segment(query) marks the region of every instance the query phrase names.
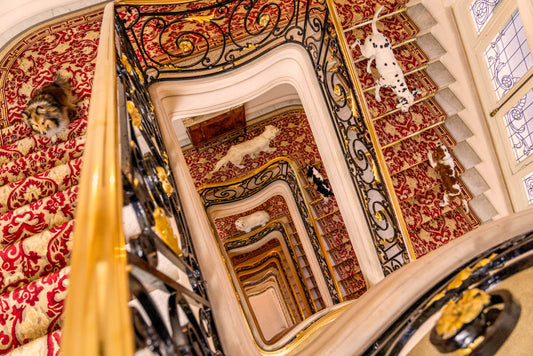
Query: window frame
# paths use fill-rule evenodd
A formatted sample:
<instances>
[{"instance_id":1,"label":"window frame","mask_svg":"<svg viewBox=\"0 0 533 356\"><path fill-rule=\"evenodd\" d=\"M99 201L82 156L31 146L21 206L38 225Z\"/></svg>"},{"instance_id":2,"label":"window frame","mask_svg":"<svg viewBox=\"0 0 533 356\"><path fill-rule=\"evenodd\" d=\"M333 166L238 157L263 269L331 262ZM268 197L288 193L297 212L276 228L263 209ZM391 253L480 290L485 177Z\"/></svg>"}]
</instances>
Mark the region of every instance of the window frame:
<instances>
[{"instance_id":1,"label":"window frame","mask_svg":"<svg viewBox=\"0 0 533 356\"><path fill-rule=\"evenodd\" d=\"M533 67L528 70L516 84L498 100L484 54L486 49L511 17L515 10L519 11L530 52L533 53L533 0L504 0L495 8L493 13L479 34L470 9L473 0L458 0L452 6L452 11L471 71L484 116L489 129L514 211L519 211L529 207L528 199L522 178L533 172L533 153L521 161L517 162L503 117L533 88Z\"/></svg>"}]
</instances>

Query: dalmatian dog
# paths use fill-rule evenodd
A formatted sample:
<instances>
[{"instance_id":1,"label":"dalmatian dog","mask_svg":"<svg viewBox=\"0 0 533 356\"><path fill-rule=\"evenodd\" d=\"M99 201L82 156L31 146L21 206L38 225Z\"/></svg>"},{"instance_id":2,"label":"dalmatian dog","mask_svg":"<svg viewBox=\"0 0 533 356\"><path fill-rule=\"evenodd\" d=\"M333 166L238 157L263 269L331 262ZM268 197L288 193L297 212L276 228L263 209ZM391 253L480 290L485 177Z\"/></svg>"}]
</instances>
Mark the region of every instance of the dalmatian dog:
<instances>
[{"instance_id":1,"label":"dalmatian dog","mask_svg":"<svg viewBox=\"0 0 533 356\"><path fill-rule=\"evenodd\" d=\"M261 210L253 213L249 215L238 218L235 222L235 226L237 230L247 233L251 231L256 227L263 227L270 219L269 214L265 211Z\"/></svg>"},{"instance_id":2,"label":"dalmatian dog","mask_svg":"<svg viewBox=\"0 0 533 356\"><path fill-rule=\"evenodd\" d=\"M244 142L234 145L228 150L227 154L218 161L211 173L217 171L225 165L230 162L238 168L245 168L242 164L244 157L248 154L252 159L258 156L260 152L264 151L268 153L274 152L277 148L270 147L270 143L280 131L280 129L272 125L267 125L264 130L263 133L258 136Z\"/></svg>"},{"instance_id":3,"label":"dalmatian dog","mask_svg":"<svg viewBox=\"0 0 533 356\"><path fill-rule=\"evenodd\" d=\"M444 188L444 192L443 201L438 204L442 207L449 206L450 197L461 196L461 188L457 176L453 159L446 146L441 143L438 143L434 153L428 152L428 159L431 166L439 175L442 181L442 184ZM463 197L462 202L466 212L469 213L469 207L466 200Z\"/></svg>"},{"instance_id":4,"label":"dalmatian dog","mask_svg":"<svg viewBox=\"0 0 533 356\"><path fill-rule=\"evenodd\" d=\"M410 91L406 84L402 69L398 65L389 41L384 35L377 30L377 19L379 14L383 7L382 5L374 16L372 23L372 29L373 33L366 38L363 46L358 39L350 46L354 49L357 44L360 47L362 55L369 59L367 65L367 72L371 74L371 64L374 59L381 77L376 81L375 90L375 98L380 103L381 99L379 91L381 87L390 87L399 98L397 102L396 108L401 108L402 112L407 112L409 108L413 103L415 98L418 93L418 89Z\"/></svg>"},{"instance_id":5,"label":"dalmatian dog","mask_svg":"<svg viewBox=\"0 0 533 356\"><path fill-rule=\"evenodd\" d=\"M329 199L329 195L330 196L334 195L324 178L316 167L310 164L307 169L306 176L310 183L313 184L319 193L323 198L326 203Z\"/></svg>"}]
</instances>

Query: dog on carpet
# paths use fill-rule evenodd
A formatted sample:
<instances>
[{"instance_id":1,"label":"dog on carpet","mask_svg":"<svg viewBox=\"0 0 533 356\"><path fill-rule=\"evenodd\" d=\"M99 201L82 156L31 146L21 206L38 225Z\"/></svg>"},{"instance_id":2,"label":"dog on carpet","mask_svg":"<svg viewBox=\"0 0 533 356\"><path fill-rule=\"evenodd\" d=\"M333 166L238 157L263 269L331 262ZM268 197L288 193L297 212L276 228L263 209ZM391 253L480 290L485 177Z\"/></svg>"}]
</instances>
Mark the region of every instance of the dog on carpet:
<instances>
[{"instance_id":1,"label":"dog on carpet","mask_svg":"<svg viewBox=\"0 0 533 356\"><path fill-rule=\"evenodd\" d=\"M450 197L460 196L462 192L456 173L454 161L446 146L441 143L438 143L434 153L428 152L427 156L430 164L440 176L444 190L443 201L438 204L442 207L449 206ZM463 197L462 202L466 212L469 213L469 207L466 200Z\"/></svg>"},{"instance_id":2,"label":"dog on carpet","mask_svg":"<svg viewBox=\"0 0 533 356\"><path fill-rule=\"evenodd\" d=\"M332 191L324 178L316 167L310 164L307 169L306 176L309 182L314 185L316 189L323 198L326 203L329 199L329 197L333 195Z\"/></svg>"},{"instance_id":3,"label":"dog on carpet","mask_svg":"<svg viewBox=\"0 0 533 356\"><path fill-rule=\"evenodd\" d=\"M248 233L257 227L262 227L271 220L268 212L261 210L262 211L257 211L249 215L238 218L235 222L236 229L243 232Z\"/></svg>"},{"instance_id":4,"label":"dog on carpet","mask_svg":"<svg viewBox=\"0 0 533 356\"><path fill-rule=\"evenodd\" d=\"M272 125L267 125L262 134L244 142L234 145L229 149L225 156L218 161L211 173L217 171L225 165L230 162L238 168L245 168L242 164L244 157L248 154L252 159L258 156L260 152L264 151L268 153L275 152L276 148L270 146L271 141L275 138L280 131L280 129Z\"/></svg>"},{"instance_id":5,"label":"dog on carpet","mask_svg":"<svg viewBox=\"0 0 533 356\"><path fill-rule=\"evenodd\" d=\"M402 112L407 112L409 108L413 103L415 98L418 93L418 88L410 91L405 81L402 69L398 65L389 41L386 36L381 33L377 30L377 19L379 14L383 7L382 5L374 16L372 23L372 29L373 33L366 38L363 46L358 39L350 46L353 48L358 45L360 47L362 55L368 59L367 68L367 72L371 74L371 64L374 59L376 66L380 74L380 78L376 81L375 90L375 98L380 103L381 99L379 91L381 87L387 87L392 89L395 94L399 97L396 104L396 108L401 108Z\"/></svg>"},{"instance_id":6,"label":"dog on carpet","mask_svg":"<svg viewBox=\"0 0 533 356\"><path fill-rule=\"evenodd\" d=\"M69 79L64 72L58 72L52 82L40 88L36 89L23 112L23 119L32 130L33 133L43 135L52 138L67 128L70 122L69 114L75 111L74 101L71 93L71 89Z\"/></svg>"}]
</instances>

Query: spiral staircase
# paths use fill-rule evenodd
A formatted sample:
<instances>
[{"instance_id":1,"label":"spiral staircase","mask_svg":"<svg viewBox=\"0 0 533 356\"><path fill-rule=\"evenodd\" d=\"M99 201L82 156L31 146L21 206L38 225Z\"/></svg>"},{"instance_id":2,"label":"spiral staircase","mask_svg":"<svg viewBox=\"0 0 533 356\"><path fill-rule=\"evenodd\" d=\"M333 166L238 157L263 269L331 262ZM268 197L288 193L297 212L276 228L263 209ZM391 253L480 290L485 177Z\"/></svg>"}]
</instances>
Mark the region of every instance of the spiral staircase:
<instances>
[{"instance_id":1,"label":"spiral staircase","mask_svg":"<svg viewBox=\"0 0 533 356\"><path fill-rule=\"evenodd\" d=\"M2 85L0 148L0 256L2 263L0 270L0 353L34 354L38 351L52 355L60 352L63 306L69 283L69 258L72 245L72 231L83 227L75 225L79 178L85 149L88 102L91 92L99 29L102 13L100 9L62 19L36 28L19 39L2 58L0 77ZM407 232L406 241L414 260L491 220L490 209L481 209L475 201L483 201L483 182L475 168L475 154L465 141L469 134L459 116L461 104L447 86L454 80L439 59L444 53L429 31L434 20L421 4L410 5L405 0L387 1L378 22L378 29L390 39L398 62L405 74L407 85L420 91L408 113L399 112L395 96L390 89L381 89L382 102L377 103L373 95L376 72L366 73L366 61L355 47L352 52L353 66L364 95L364 101L379 145L376 149L383 155ZM343 300L356 299L368 290L334 198L325 203L311 185L305 185L306 194L319 228ZM78 101L78 111L68 128L54 140L33 134L21 120L21 111L34 89L51 80L57 70L65 70L71 74L70 81ZM452 149L458 174L466 175L461 184L464 197L473 203L468 213L457 199L445 208L440 207L443 191L440 179L428 163L427 154L433 151L437 143L443 143ZM379 2L336 1L336 9L348 44L364 39L371 31L370 21ZM228 142L214 144L214 150L192 150L186 154L191 163L191 175L198 178L197 187L206 182L202 173L222 156L222 148ZM309 164L322 165L315 146L313 155L304 158L296 157L302 168ZM277 155L285 149L287 156L296 149L277 140ZM291 120L289 112L270 122L282 126ZM251 138L259 132L261 125L246 134ZM223 174L237 176L230 166Z\"/></svg>"}]
</instances>

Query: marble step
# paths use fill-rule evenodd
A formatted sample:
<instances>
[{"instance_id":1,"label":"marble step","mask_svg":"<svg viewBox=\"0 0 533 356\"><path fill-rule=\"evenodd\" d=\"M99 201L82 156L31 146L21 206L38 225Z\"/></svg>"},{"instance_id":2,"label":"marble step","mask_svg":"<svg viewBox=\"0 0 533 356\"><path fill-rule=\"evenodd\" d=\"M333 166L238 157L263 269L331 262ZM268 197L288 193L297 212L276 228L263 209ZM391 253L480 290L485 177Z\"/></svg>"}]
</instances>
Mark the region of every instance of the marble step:
<instances>
[{"instance_id":1,"label":"marble step","mask_svg":"<svg viewBox=\"0 0 533 356\"><path fill-rule=\"evenodd\" d=\"M472 199L472 195L465 186L464 183L460 182L462 192L461 196L450 198L449 206L441 207L440 204L443 200L444 191L442 185L439 185L417 195L400 203L402 214L409 230L414 230L419 226L429 221L445 214L450 211L455 209L463 204L462 199L464 199L468 202Z\"/></svg>"},{"instance_id":2,"label":"marble step","mask_svg":"<svg viewBox=\"0 0 533 356\"><path fill-rule=\"evenodd\" d=\"M421 225L410 233L410 239L415 253L416 259L439 247L461 236L474 229L480 225L480 221L472 211L467 214L462 206L459 207Z\"/></svg>"},{"instance_id":3,"label":"marble step","mask_svg":"<svg viewBox=\"0 0 533 356\"><path fill-rule=\"evenodd\" d=\"M367 21L371 21L374 16L375 11L378 11L379 5L372 1L360 0L334 0L334 6L342 27L345 30L363 23ZM390 0L383 3L383 8L380 13L380 17L385 16L389 13L402 9L408 2L408 0Z\"/></svg>"}]
</instances>

